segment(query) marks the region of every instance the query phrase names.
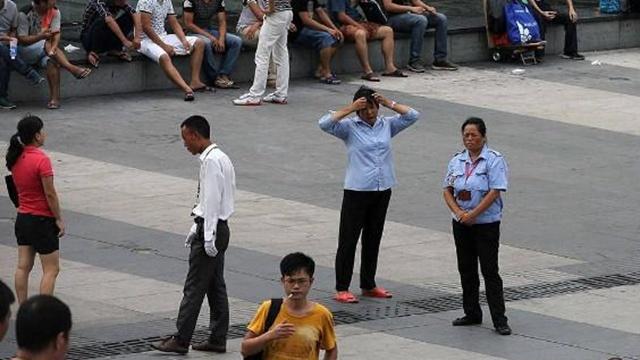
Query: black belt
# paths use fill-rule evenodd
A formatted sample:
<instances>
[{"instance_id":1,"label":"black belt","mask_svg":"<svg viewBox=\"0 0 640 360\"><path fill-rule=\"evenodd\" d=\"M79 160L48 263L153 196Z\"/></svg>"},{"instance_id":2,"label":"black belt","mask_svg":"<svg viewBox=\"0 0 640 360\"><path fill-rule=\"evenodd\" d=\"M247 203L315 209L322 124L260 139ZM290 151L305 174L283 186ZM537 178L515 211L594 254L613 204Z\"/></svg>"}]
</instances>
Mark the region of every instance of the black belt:
<instances>
[{"instance_id":1,"label":"black belt","mask_svg":"<svg viewBox=\"0 0 640 360\"><path fill-rule=\"evenodd\" d=\"M194 217L194 221L195 223L200 225L204 224L204 218L200 217ZM227 223L227 220L219 219L218 218L218 222L225 224Z\"/></svg>"}]
</instances>

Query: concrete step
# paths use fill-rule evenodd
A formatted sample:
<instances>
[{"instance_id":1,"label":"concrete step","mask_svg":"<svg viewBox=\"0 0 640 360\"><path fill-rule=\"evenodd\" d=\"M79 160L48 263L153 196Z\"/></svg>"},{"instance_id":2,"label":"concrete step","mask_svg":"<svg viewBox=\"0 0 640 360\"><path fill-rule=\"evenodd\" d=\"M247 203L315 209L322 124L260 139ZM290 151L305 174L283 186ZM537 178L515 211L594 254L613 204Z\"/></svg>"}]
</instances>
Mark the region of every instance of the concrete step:
<instances>
[{"instance_id":1,"label":"concrete step","mask_svg":"<svg viewBox=\"0 0 640 360\"><path fill-rule=\"evenodd\" d=\"M61 84L62 98L124 93L166 89L175 87L166 78L158 65L140 56L136 56L132 63L125 63L103 57L99 69L95 69L89 78L82 80L77 80L66 71L62 71ZM604 16L589 16L590 9L583 9L578 29L580 51L594 51L636 47L640 47L640 18L639 14ZM487 60L490 56L482 19L473 18L469 21L473 26L450 29L448 43L450 61L461 63ZM14 101L43 101L47 99L48 93L46 84L36 87L29 85L25 79L16 74L12 74L10 86L10 98ZM317 63L317 54L310 50L292 47L290 51L292 79L308 77L312 75ZM339 74L361 72L353 44L347 43L341 48L333 61L333 70ZM233 78L238 82L252 82L254 70L254 51L246 48L239 58ZM560 26L549 27L547 38L547 54L551 55L561 53L565 34ZM399 35L396 42L396 64L402 67L408 63L409 41L407 37ZM370 46L370 60L375 70L383 69L383 60L381 55L379 42L372 42ZM429 63L432 59L433 33L427 32L423 55ZM175 63L186 79L189 73L188 58L176 58ZM80 51L69 56L76 62L83 63L84 52Z\"/></svg>"}]
</instances>

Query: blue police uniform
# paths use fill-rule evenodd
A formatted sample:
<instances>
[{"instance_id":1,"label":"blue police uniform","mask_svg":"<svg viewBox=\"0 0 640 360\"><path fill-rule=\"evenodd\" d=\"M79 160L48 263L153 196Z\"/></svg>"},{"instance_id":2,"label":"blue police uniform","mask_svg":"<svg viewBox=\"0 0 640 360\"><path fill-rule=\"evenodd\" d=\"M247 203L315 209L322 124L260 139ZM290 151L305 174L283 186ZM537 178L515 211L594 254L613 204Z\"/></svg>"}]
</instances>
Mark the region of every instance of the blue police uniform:
<instances>
[{"instance_id":1,"label":"blue police uniform","mask_svg":"<svg viewBox=\"0 0 640 360\"><path fill-rule=\"evenodd\" d=\"M502 280L498 272L498 256L500 225L503 207L503 199L499 196L484 212L477 216L473 225L464 225L458 221L456 215L452 213L453 219L452 224L459 270L463 292L463 308L466 317L475 322L482 321L482 313L479 303L479 286L478 261L485 281L486 296L495 328L508 324L505 310ZM476 161L472 163L467 150L458 153L450 160L442 187L446 189L452 188L455 201L462 210L469 212L477 207L490 190L506 191L508 186L508 167L503 155L485 145Z\"/></svg>"}]
</instances>

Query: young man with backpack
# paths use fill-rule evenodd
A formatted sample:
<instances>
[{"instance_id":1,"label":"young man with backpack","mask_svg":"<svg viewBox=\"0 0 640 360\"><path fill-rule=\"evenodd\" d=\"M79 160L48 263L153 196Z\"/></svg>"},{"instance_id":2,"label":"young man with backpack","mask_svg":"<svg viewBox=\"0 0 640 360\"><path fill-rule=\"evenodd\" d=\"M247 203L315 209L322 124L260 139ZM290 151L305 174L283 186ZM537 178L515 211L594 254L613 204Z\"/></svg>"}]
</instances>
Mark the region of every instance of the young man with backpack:
<instances>
[{"instance_id":1,"label":"young man with backpack","mask_svg":"<svg viewBox=\"0 0 640 360\"><path fill-rule=\"evenodd\" d=\"M280 263L281 279L286 299L272 299L263 302L248 327L248 331L241 345L241 351L245 359L301 359L318 360L320 349L325 351L324 360L337 360L337 345L332 314L325 306L309 301L307 297L312 285L315 266L314 260L302 253L297 252L285 256Z\"/></svg>"}]
</instances>

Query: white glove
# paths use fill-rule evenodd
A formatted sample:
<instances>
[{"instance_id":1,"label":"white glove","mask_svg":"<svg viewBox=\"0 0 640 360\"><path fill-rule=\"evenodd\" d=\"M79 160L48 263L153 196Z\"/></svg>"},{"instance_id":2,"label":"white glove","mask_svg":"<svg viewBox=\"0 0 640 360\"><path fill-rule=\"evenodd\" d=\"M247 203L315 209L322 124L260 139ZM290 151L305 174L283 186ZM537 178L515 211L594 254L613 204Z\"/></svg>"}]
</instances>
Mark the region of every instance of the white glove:
<instances>
[{"instance_id":1,"label":"white glove","mask_svg":"<svg viewBox=\"0 0 640 360\"><path fill-rule=\"evenodd\" d=\"M190 248L193 241L196 238L197 234L197 224L194 223L190 229L185 241L185 248Z\"/></svg>"},{"instance_id":2,"label":"white glove","mask_svg":"<svg viewBox=\"0 0 640 360\"><path fill-rule=\"evenodd\" d=\"M205 241L204 243L204 247L206 254L210 257L214 257L217 255L218 251L215 246L213 241Z\"/></svg>"}]
</instances>

